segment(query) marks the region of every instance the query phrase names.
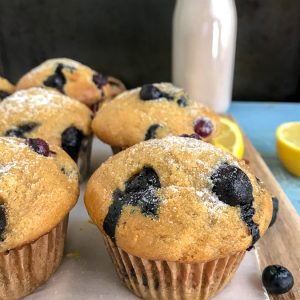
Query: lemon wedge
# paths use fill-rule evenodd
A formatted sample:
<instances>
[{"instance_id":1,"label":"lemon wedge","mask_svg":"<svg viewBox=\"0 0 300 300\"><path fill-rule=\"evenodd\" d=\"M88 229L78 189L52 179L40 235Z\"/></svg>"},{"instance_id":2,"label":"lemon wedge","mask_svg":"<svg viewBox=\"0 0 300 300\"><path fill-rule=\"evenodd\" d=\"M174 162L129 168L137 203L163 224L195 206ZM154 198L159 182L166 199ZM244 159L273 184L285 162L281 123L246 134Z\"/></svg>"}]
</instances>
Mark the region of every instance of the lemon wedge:
<instances>
[{"instance_id":1,"label":"lemon wedge","mask_svg":"<svg viewBox=\"0 0 300 300\"><path fill-rule=\"evenodd\" d=\"M285 123L279 126L276 131L276 136L277 152L280 159L283 164L287 169L289 171L294 175L300 177L300 122L288 122L290 123Z\"/></svg>"},{"instance_id":2,"label":"lemon wedge","mask_svg":"<svg viewBox=\"0 0 300 300\"><path fill-rule=\"evenodd\" d=\"M220 134L214 139L212 143L216 146L236 156L237 158L242 159L243 157L244 152L244 148L243 135L238 125L233 121L225 117L220 117L221 128L220 129Z\"/></svg>"}]
</instances>

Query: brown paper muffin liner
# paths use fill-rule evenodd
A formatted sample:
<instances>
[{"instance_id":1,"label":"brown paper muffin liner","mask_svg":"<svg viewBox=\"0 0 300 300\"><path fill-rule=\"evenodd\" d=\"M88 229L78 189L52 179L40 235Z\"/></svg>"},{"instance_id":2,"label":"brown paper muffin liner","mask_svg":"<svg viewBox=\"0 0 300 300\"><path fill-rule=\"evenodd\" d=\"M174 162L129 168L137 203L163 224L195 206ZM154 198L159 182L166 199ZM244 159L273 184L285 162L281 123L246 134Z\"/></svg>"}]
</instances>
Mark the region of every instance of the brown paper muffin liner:
<instances>
[{"instance_id":1,"label":"brown paper muffin liner","mask_svg":"<svg viewBox=\"0 0 300 300\"><path fill-rule=\"evenodd\" d=\"M39 286L47 281L51 275L55 272L61 261L63 255L66 232L67 232L68 216L66 216L64 220L60 223L48 233L42 236L35 241L24 245L18 248L12 249L8 251L0 253L0 300L10 300L19 299L29 294Z\"/></svg>"},{"instance_id":2,"label":"brown paper muffin liner","mask_svg":"<svg viewBox=\"0 0 300 300\"><path fill-rule=\"evenodd\" d=\"M85 137L82 142L78 158L77 165L79 169L80 173L80 181L83 182L89 176L90 166L91 155L92 147L93 135L88 135L90 136Z\"/></svg>"},{"instance_id":3,"label":"brown paper muffin liner","mask_svg":"<svg viewBox=\"0 0 300 300\"><path fill-rule=\"evenodd\" d=\"M233 255L203 263L192 264L164 261L157 261L144 259L129 254L113 244L109 238L104 237L105 244L115 266L119 276L126 286L136 295L144 299L175 300L203 300L210 299L225 287L236 271L246 251L237 253Z\"/></svg>"}]
</instances>

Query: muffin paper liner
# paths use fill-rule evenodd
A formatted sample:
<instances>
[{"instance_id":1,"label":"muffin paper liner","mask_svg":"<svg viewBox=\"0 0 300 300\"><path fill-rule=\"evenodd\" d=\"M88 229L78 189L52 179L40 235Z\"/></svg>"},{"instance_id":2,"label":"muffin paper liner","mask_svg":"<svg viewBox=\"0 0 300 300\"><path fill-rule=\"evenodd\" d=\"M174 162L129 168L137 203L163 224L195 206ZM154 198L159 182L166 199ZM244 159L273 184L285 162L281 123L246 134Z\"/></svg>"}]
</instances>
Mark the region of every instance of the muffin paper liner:
<instances>
[{"instance_id":1,"label":"muffin paper liner","mask_svg":"<svg viewBox=\"0 0 300 300\"><path fill-rule=\"evenodd\" d=\"M108 251L116 268L118 275L127 287L136 295L144 299L177 300L201 300L210 299L225 287L236 271L245 254L245 251L237 253L233 255L203 263L198 263L194 264L164 261L157 261L144 259L127 253L112 243L110 239L105 236L104 240Z\"/></svg>"},{"instance_id":2,"label":"muffin paper liner","mask_svg":"<svg viewBox=\"0 0 300 300\"><path fill-rule=\"evenodd\" d=\"M66 216L64 220L60 223L48 233L42 236L34 242L29 243L17 248L12 249L8 251L0 253L0 299L3 300L10 299L8 300L19 299L29 294L38 287L49 279L50 276L55 272L61 261L63 255L66 232L67 232L68 216Z\"/></svg>"},{"instance_id":3,"label":"muffin paper liner","mask_svg":"<svg viewBox=\"0 0 300 300\"><path fill-rule=\"evenodd\" d=\"M90 169L90 164L92 147L93 135L90 135L83 139L80 150L77 163L80 173L80 180L81 182L85 180L88 177Z\"/></svg>"}]
</instances>

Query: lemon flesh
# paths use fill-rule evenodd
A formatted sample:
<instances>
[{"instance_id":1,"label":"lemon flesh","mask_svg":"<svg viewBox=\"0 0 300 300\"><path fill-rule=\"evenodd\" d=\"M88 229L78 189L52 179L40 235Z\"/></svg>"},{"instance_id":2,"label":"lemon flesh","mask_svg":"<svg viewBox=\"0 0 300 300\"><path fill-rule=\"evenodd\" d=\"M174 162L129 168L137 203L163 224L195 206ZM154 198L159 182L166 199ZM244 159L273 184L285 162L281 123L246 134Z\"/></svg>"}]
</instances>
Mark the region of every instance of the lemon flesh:
<instances>
[{"instance_id":1,"label":"lemon flesh","mask_svg":"<svg viewBox=\"0 0 300 300\"><path fill-rule=\"evenodd\" d=\"M220 134L213 140L213 144L218 147L236 156L237 158L242 159L243 157L244 152L244 148L243 135L238 125L233 121L225 117L220 117L220 124L221 122Z\"/></svg>"},{"instance_id":2,"label":"lemon flesh","mask_svg":"<svg viewBox=\"0 0 300 300\"><path fill-rule=\"evenodd\" d=\"M300 122L288 122L290 123L285 123L279 126L276 131L276 141L277 151L279 158L288 171L294 175L300 177Z\"/></svg>"}]
</instances>

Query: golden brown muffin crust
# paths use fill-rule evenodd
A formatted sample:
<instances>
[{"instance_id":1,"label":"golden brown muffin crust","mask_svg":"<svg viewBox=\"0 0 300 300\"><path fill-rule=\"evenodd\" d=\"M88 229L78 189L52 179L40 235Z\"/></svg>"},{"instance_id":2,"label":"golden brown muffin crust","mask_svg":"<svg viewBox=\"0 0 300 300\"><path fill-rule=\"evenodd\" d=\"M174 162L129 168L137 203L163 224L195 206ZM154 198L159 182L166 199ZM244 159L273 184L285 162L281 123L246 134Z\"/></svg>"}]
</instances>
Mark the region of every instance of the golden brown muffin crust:
<instances>
[{"instance_id":1,"label":"golden brown muffin crust","mask_svg":"<svg viewBox=\"0 0 300 300\"><path fill-rule=\"evenodd\" d=\"M209 119L213 125L213 132L204 140L210 140L218 133L218 115L206 106L191 100L183 90L169 83L152 84L163 92L172 97L172 100L165 97L149 101L145 101L141 100L140 95L141 88L125 91L109 102L104 103L97 113L92 123L92 130L102 141L116 147L126 148L142 141L153 137L160 138L170 135L190 134L194 133L194 125L197 119L204 118Z\"/></svg>"},{"instance_id":2,"label":"golden brown muffin crust","mask_svg":"<svg viewBox=\"0 0 300 300\"><path fill-rule=\"evenodd\" d=\"M111 92L111 86L105 77L88 67L76 61L66 58L56 58L47 60L27 73L20 79L16 85L17 90L30 88L31 87L52 87L65 94L89 106L100 101L106 96L110 96Z\"/></svg>"},{"instance_id":3,"label":"golden brown muffin crust","mask_svg":"<svg viewBox=\"0 0 300 300\"><path fill-rule=\"evenodd\" d=\"M3 205L6 218L6 225L1 237L0 248L1 252L21 246L36 239L52 230L57 224L61 222L75 204L79 195L78 170L76 165L60 147L50 146L51 154L47 157L36 152L22 139L0 137L0 193L1 211L3 211ZM0 220L2 225L3 219Z\"/></svg>"},{"instance_id":4,"label":"golden brown muffin crust","mask_svg":"<svg viewBox=\"0 0 300 300\"><path fill-rule=\"evenodd\" d=\"M205 142L189 138L177 137L168 137L163 139L156 139L140 143L125 150L107 160L92 176L88 182L85 197L85 203L88 211L93 221L103 233L108 235L123 250L133 255L148 259L187 262L203 262L230 255L247 249L252 243L252 236L248 226L241 216L241 205L232 206L219 200L217 194L212 191L214 185L212 177L222 165L227 164L242 171L247 176L254 200L252 204L255 210L253 220L258 226L261 237L268 227L272 214L272 203L270 194L259 184L247 165L243 161L239 161L231 155ZM159 187L150 184L156 181L154 177L139 178L135 186L132 184L134 176L142 174L145 167L153 169L159 179ZM113 225L117 217L115 232ZM146 181L150 186L143 187Z\"/></svg>"},{"instance_id":5,"label":"golden brown muffin crust","mask_svg":"<svg viewBox=\"0 0 300 300\"><path fill-rule=\"evenodd\" d=\"M90 127L92 112L83 104L59 93L52 89L38 88L30 88L30 89L18 91L13 94L0 103L0 135L5 136L11 130L25 124L36 124L32 131L26 132L24 137L37 137L47 140L50 144L61 145L61 136L64 130L71 126L75 127L83 132L86 136L90 134Z\"/></svg>"}]
</instances>

